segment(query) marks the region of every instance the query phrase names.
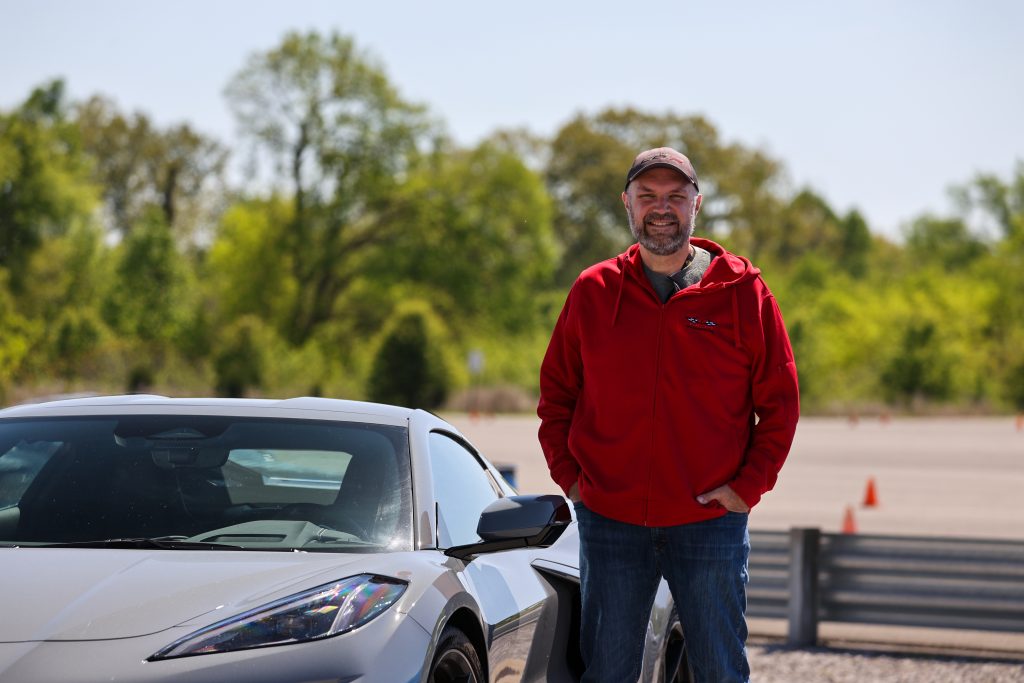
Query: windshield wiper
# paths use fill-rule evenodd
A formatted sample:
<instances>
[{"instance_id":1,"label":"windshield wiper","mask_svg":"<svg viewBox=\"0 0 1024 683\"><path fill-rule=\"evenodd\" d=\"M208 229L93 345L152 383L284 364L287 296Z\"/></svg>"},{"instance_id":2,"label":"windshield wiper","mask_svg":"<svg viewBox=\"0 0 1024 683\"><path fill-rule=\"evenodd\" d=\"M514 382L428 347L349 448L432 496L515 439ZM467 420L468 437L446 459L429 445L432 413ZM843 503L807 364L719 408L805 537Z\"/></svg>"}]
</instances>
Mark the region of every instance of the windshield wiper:
<instances>
[{"instance_id":1,"label":"windshield wiper","mask_svg":"<svg viewBox=\"0 0 1024 683\"><path fill-rule=\"evenodd\" d=\"M39 548L111 548L134 549L185 550L245 550L242 546L218 543L188 541L163 538L120 538L100 540L53 543L47 543L29 546Z\"/></svg>"}]
</instances>

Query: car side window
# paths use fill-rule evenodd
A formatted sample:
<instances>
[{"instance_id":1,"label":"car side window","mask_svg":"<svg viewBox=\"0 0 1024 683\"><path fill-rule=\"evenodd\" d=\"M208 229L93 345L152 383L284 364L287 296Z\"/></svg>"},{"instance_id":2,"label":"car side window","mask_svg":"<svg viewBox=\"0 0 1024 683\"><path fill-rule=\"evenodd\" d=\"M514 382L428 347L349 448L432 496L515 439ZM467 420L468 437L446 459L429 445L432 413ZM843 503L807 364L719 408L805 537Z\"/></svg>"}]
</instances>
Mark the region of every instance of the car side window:
<instances>
[{"instance_id":1,"label":"car side window","mask_svg":"<svg viewBox=\"0 0 1024 683\"><path fill-rule=\"evenodd\" d=\"M435 498L438 505L438 545L443 548L473 543L480 540L476 532L480 514L487 505L500 497L491 478L477 457L458 441L440 432L432 432L428 440Z\"/></svg>"}]
</instances>

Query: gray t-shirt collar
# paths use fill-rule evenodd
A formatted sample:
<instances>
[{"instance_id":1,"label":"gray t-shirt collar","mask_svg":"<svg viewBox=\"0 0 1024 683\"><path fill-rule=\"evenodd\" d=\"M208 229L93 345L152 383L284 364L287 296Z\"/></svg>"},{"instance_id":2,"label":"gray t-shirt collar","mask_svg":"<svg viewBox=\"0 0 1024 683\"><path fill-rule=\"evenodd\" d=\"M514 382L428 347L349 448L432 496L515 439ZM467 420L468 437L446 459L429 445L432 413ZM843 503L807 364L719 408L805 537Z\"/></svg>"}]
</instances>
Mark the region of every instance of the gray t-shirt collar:
<instances>
[{"instance_id":1,"label":"gray t-shirt collar","mask_svg":"<svg viewBox=\"0 0 1024 683\"><path fill-rule=\"evenodd\" d=\"M665 275L656 272L649 268L645 262L643 265L645 273L662 302L666 302L674 293L693 285L699 282L709 267L713 257L710 252L700 247L693 245L693 255L680 270L670 275Z\"/></svg>"}]
</instances>

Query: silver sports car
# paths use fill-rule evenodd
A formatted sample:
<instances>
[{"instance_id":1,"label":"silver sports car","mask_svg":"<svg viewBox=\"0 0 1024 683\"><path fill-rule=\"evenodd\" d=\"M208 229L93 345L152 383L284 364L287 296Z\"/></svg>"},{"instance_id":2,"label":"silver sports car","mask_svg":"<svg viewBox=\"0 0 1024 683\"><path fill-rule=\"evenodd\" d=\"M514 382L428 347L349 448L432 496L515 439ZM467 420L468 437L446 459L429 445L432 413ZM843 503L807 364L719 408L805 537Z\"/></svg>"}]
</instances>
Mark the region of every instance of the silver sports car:
<instances>
[{"instance_id":1,"label":"silver sports car","mask_svg":"<svg viewBox=\"0 0 1024 683\"><path fill-rule=\"evenodd\" d=\"M382 405L316 398L281 400L173 399L150 395L67 400L0 410L0 679L3 683L123 681L247 682L572 681L580 679L578 540L570 506L561 496L519 496L455 427L430 413ZM646 646L644 681L685 681L683 637L667 590L663 586L652 612Z\"/></svg>"}]
</instances>

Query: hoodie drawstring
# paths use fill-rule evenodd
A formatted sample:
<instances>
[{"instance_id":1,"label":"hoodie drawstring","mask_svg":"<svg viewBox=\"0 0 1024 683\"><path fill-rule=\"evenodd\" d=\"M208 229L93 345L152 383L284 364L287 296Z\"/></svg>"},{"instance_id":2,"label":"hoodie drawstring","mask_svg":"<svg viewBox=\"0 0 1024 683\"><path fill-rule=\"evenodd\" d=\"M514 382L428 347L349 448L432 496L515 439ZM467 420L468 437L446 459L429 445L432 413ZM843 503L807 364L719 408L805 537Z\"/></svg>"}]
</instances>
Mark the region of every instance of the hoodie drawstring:
<instances>
[{"instance_id":1,"label":"hoodie drawstring","mask_svg":"<svg viewBox=\"0 0 1024 683\"><path fill-rule=\"evenodd\" d=\"M612 326L613 328L616 323L622 297L625 286L626 271L626 264L622 262L622 266L620 269L620 275L619 290L617 294L615 304L613 309Z\"/></svg>"},{"instance_id":2,"label":"hoodie drawstring","mask_svg":"<svg viewBox=\"0 0 1024 683\"><path fill-rule=\"evenodd\" d=\"M731 287L732 297L733 320L734 340L734 344L737 349L741 348L740 333L740 322L738 302L737 287Z\"/></svg>"}]
</instances>

